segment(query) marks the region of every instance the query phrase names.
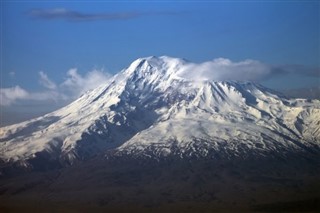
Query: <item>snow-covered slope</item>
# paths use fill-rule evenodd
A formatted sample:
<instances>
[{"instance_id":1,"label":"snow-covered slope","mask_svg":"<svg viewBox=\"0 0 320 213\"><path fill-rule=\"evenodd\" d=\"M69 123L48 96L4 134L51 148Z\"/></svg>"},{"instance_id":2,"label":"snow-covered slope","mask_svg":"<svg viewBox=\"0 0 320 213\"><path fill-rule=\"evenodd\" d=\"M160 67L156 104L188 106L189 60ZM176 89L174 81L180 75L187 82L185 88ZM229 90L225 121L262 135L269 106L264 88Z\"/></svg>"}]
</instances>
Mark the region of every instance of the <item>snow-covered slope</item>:
<instances>
[{"instance_id":1,"label":"snow-covered slope","mask_svg":"<svg viewBox=\"0 0 320 213\"><path fill-rule=\"evenodd\" d=\"M310 152L320 154L320 101L316 100L293 99L288 100L261 86L251 82L215 81L198 81L182 78L183 67L189 63L184 60L163 56L137 59L128 67L112 78L109 83L86 93L69 105L56 111L35 119L9 126L0 129L0 158L5 162L17 162L26 163L30 160L40 157L65 163L72 163L76 160L86 159L96 154L110 150L114 150L116 155L125 155L158 157L170 155L187 156L205 156L219 154L229 157L249 154L265 155L271 152L284 154L291 151L299 151Z\"/></svg>"}]
</instances>

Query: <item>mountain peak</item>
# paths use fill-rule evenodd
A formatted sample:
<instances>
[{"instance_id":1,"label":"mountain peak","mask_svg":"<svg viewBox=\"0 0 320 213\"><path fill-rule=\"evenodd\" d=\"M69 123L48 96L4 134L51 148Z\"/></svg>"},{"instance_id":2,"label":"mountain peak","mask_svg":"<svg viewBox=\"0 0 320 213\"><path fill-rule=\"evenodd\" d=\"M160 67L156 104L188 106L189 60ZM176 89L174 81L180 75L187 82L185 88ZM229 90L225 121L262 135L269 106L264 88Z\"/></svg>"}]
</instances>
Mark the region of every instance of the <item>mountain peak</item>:
<instances>
[{"instance_id":1,"label":"mountain peak","mask_svg":"<svg viewBox=\"0 0 320 213\"><path fill-rule=\"evenodd\" d=\"M35 158L39 155L62 162L72 162L78 159L85 159L98 153L114 150L120 153L138 153L155 156L166 155L171 153L182 154L192 153L206 156L210 152L227 152L226 155L253 153L266 153L271 150L284 147L289 150L308 150L306 145L319 147L320 134L317 122L320 118L320 105L297 100L287 100L262 87L253 83L245 82L198 80L188 79L181 77L181 73L190 63L182 59L165 56L156 57L151 56L135 60L129 67L118 74L107 84L88 92L69 105L57 111L35 119L0 129L0 160L7 161L28 161ZM191 72L198 72L196 68Z\"/></svg>"},{"instance_id":2,"label":"mountain peak","mask_svg":"<svg viewBox=\"0 0 320 213\"><path fill-rule=\"evenodd\" d=\"M187 63L187 61L183 59L170 57L168 56L159 56L161 57L154 56L150 56L148 57L138 58L130 64L127 70L130 74L131 73L138 70L138 71L142 72L152 68L155 70L172 70L170 71L174 70L169 68L175 68L179 66L182 66ZM175 69L176 72L179 69Z\"/></svg>"}]
</instances>

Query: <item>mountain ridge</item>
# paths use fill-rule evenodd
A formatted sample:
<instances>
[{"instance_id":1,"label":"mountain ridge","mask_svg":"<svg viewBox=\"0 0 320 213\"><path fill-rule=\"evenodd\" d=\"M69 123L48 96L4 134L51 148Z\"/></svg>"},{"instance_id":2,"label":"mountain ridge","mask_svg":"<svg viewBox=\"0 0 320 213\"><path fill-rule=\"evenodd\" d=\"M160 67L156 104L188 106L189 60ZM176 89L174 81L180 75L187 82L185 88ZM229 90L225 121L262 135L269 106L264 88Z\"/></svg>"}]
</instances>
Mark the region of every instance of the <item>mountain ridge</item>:
<instances>
[{"instance_id":1,"label":"mountain ridge","mask_svg":"<svg viewBox=\"0 0 320 213\"><path fill-rule=\"evenodd\" d=\"M64 165L87 159L95 155L113 150L116 155L136 155L148 157L162 158L173 154L181 157L194 155L205 156L220 152L225 152L227 157L252 153L263 155L269 152L298 152L302 151L316 157L320 152L320 101L316 100L294 99L287 99L269 89L252 82L195 80L183 78L184 68L189 62L185 60L166 56L156 57L139 58L111 79L108 83L85 93L81 97L70 104L58 110L35 119L6 127L0 128L0 159L6 163L15 162L20 162L23 167L33 167L31 161L39 157L58 162Z\"/></svg>"}]
</instances>

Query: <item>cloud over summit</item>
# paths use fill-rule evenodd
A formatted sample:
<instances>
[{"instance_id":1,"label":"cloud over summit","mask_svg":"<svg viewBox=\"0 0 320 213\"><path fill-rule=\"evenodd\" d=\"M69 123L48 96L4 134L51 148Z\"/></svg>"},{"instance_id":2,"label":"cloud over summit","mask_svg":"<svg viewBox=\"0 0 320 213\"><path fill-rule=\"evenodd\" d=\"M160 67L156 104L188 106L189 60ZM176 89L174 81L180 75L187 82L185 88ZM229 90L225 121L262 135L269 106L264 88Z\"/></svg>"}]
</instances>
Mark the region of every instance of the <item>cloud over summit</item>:
<instances>
[{"instance_id":1,"label":"cloud over summit","mask_svg":"<svg viewBox=\"0 0 320 213\"><path fill-rule=\"evenodd\" d=\"M262 79L269 75L272 71L270 66L261 62L254 60L246 60L238 62L234 62L228 59L222 58L218 58L213 60L197 64L195 63L189 63L183 67L180 73L181 76L186 78L198 80L214 80L218 81L225 80L250 81L257 81Z\"/></svg>"},{"instance_id":2,"label":"cloud over summit","mask_svg":"<svg viewBox=\"0 0 320 213\"><path fill-rule=\"evenodd\" d=\"M260 82L264 80L278 76L287 76L291 75L306 76L320 78L320 68L300 65L273 65L265 63L255 60L249 59L237 62L231 61L230 59L222 58L213 59L213 60L200 63L188 63L182 67L179 73L180 76L189 79L202 81L201 80L225 81L229 80L238 81L251 81Z\"/></svg>"}]
</instances>

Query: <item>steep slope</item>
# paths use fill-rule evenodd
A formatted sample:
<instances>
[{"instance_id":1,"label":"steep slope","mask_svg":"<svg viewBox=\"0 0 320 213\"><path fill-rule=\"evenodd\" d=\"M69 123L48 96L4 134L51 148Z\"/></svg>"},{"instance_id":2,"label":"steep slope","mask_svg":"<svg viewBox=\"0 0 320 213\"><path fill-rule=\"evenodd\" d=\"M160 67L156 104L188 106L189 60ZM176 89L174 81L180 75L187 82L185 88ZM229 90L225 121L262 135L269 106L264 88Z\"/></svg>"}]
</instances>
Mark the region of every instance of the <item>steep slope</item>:
<instances>
[{"instance_id":1,"label":"steep slope","mask_svg":"<svg viewBox=\"0 0 320 213\"><path fill-rule=\"evenodd\" d=\"M266 89L251 83L221 82L201 82L195 90L182 94L186 96L191 94L192 98L177 102L169 108L159 109L162 115L156 124L139 133L127 142L117 149L121 152L144 154L153 156L173 154L186 155L196 155L205 156L215 154L229 156L242 156L253 153L266 155L270 152L284 154L289 151L311 151L319 154L319 143L320 139L319 132L319 101L314 101L309 103L305 100L289 100L283 99L271 93Z\"/></svg>"},{"instance_id":2,"label":"steep slope","mask_svg":"<svg viewBox=\"0 0 320 213\"><path fill-rule=\"evenodd\" d=\"M164 56L143 58L136 60L128 67L112 78L109 83L86 93L69 105L61 109L36 119L5 127L0 129L0 159L5 163L15 162L19 165L35 167L39 162L58 162L62 165L72 164L76 161L89 158L99 153L112 150L113 155L119 156L125 155L156 158L171 155L182 157L187 156L224 157L229 158L233 156L259 155L264 156L271 152L283 155L289 152L300 152L318 156L320 152L320 132L319 128L320 116L320 100L309 101L301 99L288 100L261 86L250 82L214 81L198 81L182 78L183 67L189 62L183 60Z\"/></svg>"}]
</instances>

